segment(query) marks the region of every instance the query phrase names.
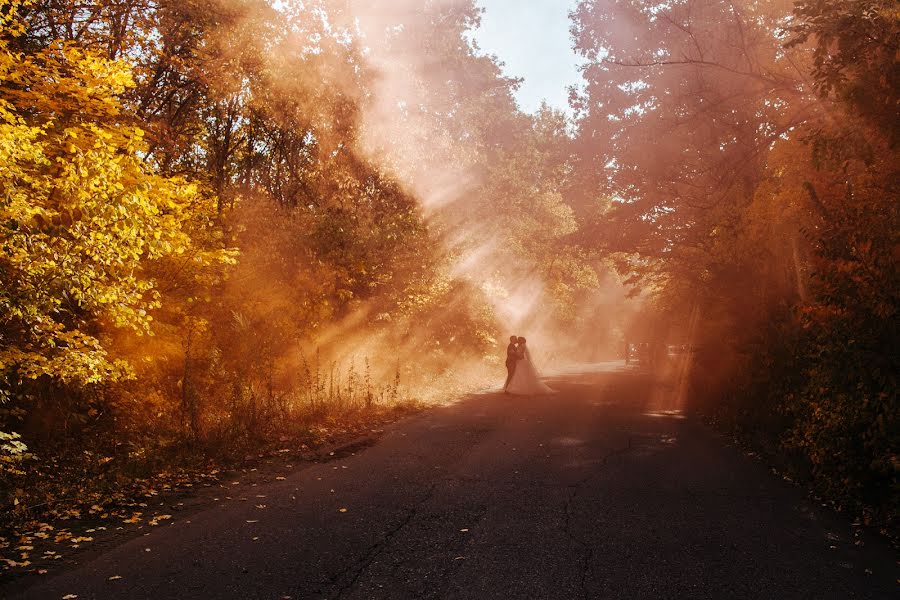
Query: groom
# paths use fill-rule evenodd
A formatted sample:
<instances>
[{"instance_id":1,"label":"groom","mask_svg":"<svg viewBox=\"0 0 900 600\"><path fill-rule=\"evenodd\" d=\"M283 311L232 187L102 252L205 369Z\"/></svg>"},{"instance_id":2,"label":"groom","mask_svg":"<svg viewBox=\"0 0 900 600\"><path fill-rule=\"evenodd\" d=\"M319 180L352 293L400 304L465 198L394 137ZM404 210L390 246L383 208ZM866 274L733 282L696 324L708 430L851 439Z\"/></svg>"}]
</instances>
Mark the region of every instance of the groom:
<instances>
[{"instance_id":1,"label":"groom","mask_svg":"<svg viewBox=\"0 0 900 600\"><path fill-rule=\"evenodd\" d=\"M519 352L518 345L518 337L514 335L510 337L510 342L507 347L506 356L506 367L508 371L508 375L504 387L504 392L508 393L506 390L512 380L516 367L517 361L522 358Z\"/></svg>"}]
</instances>

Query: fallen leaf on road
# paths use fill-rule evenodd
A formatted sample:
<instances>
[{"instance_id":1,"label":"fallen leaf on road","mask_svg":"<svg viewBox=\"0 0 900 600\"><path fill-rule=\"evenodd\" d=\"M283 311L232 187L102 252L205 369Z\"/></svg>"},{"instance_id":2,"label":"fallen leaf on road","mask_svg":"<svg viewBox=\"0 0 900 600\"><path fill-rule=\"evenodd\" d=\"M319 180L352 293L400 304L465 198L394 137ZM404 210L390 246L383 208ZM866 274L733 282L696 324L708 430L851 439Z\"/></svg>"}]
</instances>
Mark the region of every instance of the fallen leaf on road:
<instances>
[{"instance_id":1,"label":"fallen leaf on road","mask_svg":"<svg viewBox=\"0 0 900 600\"><path fill-rule=\"evenodd\" d=\"M281 481L286 479L286 478L282 476L278 476L274 479Z\"/></svg>"},{"instance_id":2,"label":"fallen leaf on road","mask_svg":"<svg viewBox=\"0 0 900 600\"><path fill-rule=\"evenodd\" d=\"M25 567L30 566L31 562L27 560L19 562L9 559L0 559L0 561L4 562L9 567Z\"/></svg>"},{"instance_id":3,"label":"fallen leaf on road","mask_svg":"<svg viewBox=\"0 0 900 600\"><path fill-rule=\"evenodd\" d=\"M60 530L56 535L54 539L55 543L60 543L66 540L71 539L72 534L64 530Z\"/></svg>"},{"instance_id":4,"label":"fallen leaf on road","mask_svg":"<svg viewBox=\"0 0 900 600\"><path fill-rule=\"evenodd\" d=\"M256 520L248 520L245 522L250 523L256 523L260 521Z\"/></svg>"},{"instance_id":5,"label":"fallen leaf on road","mask_svg":"<svg viewBox=\"0 0 900 600\"><path fill-rule=\"evenodd\" d=\"M118 575L113 575L108 578L108 581L122 580L122 576Z\"/></svg>"},{"instance_id":6,"label":"fallen leaf on road","mask_svg":"<svg viewBox=\"0 0 900 600\"><path fill-rule=\"evenodd\" d=\"M346 508L340 508L338 512L345 513L349 510Z\"/></svg>"},{"instance_id":7,"label":"fallen leaf on road","mask_svg":"<svg viewBox=\"0 0 900 600\"><path fill-rule=\"evenodd\" d=\"M461 532L468 532L469 530L468 528L464 528L459 531Z\"/></svg>"},{"instance_id":8,"label":"fallen leaf on road","mask_svg":"<svg viewBox=\"0 0 900 600\"><path fill-rule=\"evenodd\" d=\"M257 509L265 509L267 505L263 504L259 504L255 505Z\"/></svg>"},{"instance_id":9,"label":"fallen leaf on road","mask_svg":"<svg viewBox=\"0 0 900 600\"><path fill-rule=\"evenodd\" d=\"M62 600L73 600L79 597L78 596L77 594L67 594L62 597Z\"/></svg>"}]
</instances>

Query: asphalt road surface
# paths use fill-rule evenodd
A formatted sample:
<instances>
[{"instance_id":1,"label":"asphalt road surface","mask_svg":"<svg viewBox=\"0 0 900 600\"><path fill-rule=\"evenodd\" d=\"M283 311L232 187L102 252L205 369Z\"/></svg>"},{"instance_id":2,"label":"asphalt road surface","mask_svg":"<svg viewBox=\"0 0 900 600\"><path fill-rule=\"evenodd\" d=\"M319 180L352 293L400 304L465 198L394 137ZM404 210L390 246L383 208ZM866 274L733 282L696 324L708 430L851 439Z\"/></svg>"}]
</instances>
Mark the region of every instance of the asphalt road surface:
<instances>
[{"instance_id":1,"label":"asphalt road surface","mask_svg":"<svg viewBox=\"0 0 900 600\"><path fill-rule=\"evenodd\" d=\"M643 374L625 371L610 363L590 373L550 379L558 395L523 399L496 393L470 396L451 406L430 410L390 426L375 444L353 455L296 469L283 480L253 487L251 501L224 500L166 527L116 545L19 592L16 598L52 599L74 594L77 598L182 599L376 599L450 598L454 599L705 598L897 598L896 557L884 543L854 544L850 523L809 501L803 490L784 481L681 412L676 393Z\"/></svg>"}]
</instances>

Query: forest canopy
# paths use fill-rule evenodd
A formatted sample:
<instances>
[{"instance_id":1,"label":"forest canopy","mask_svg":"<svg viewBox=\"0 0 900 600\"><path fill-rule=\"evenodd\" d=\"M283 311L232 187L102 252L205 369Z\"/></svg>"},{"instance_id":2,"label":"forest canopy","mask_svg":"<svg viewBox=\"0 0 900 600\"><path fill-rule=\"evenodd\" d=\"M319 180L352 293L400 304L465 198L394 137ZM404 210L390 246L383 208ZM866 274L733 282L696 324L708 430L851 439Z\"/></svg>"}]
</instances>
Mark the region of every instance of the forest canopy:
<instances>
[{"instance_id":1,"label":"forest canopy","mask_svg":"<svg viewBox=\"0 0 900 600\"><path fill-rule=\"evenodd\" d=\"M573 47L583 60L583 84L570 92L573 116L547 106L530 115L516 105L517 81L473 41L482 11L474 0L178 0L0 0L0 503L21 515L72 493L60 471L95 477L89 504L125 481L183 460L238 452L344 418L358 420L402 400L431 400L496 380L507 335L521 331L545 341L546 355L583 362L617 356L630 339L691 345L692 402L734 430L800 462L818 489L836 503L881 523L894 523L897 491L898 160L900 12L891 0L674 0L580 0L571 14Z\"/></svg>"}]
</instances>

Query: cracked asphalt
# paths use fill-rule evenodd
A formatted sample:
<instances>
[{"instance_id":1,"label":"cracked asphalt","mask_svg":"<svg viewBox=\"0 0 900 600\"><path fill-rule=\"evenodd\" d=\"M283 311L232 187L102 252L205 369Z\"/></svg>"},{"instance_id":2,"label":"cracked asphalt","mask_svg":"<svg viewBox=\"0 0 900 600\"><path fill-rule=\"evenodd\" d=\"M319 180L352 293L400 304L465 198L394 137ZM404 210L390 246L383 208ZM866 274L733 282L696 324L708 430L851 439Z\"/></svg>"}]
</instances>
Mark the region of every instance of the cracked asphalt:
<instances>
[{"instance_id":1,"label":"cracked asphalt","mask_svg":"<svg viewBox=\"0 0 900 600\"><path fill-rule=\"evenodd\" d=\"M681 598L896 598L897 590L896 554L879 539L857 545L849 522L809 501L803 490L785 482L682 413L672 390L645 375L608 364L589 372L550 380L560 394L532 399L494 393L474 395L446 407L429 410L391 426L375 444L351 456L299 468L285 479L253 488L263 503L226 501L113 547L24 590L18 599L88 598L169 599L403 599L426 598L478 599Z\"/></svg>"}]
</instances>

